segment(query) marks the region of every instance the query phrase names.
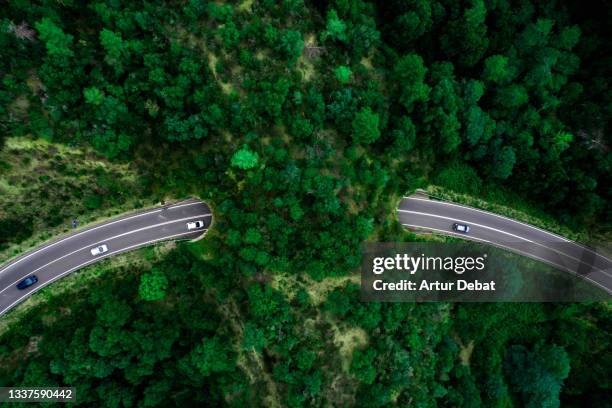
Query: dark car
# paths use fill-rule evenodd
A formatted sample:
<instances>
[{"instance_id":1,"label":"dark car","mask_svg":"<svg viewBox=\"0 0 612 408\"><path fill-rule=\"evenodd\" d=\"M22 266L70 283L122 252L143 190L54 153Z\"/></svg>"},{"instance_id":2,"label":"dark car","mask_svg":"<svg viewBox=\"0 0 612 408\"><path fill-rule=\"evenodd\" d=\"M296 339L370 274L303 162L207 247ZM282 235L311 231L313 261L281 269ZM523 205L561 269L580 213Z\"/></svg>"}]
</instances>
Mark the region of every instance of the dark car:
<instances>
[{"instance_id":1,"label":"dark car","mask_svg":"<svg viewBox=\"0 0 612 408\"><path fill-rule=\"evenodd\" d=\"M452 227L454 231L456 231L462 233L466 233L466 234L470 231L470 227L468 225L464 224L454 223Z\"/></svg>"},{"instance_id":2,"label":"dark car","mask_svg":"<svg viewBox=\"0 0 612 408\"><path fill-rule=\"evenodd\" d=\"M21 281L17 284L17 288L21 290L25 289L29 287L38 282L38 279L36 275L32 275L27 277Z\"/></svg>"}]
</instances>

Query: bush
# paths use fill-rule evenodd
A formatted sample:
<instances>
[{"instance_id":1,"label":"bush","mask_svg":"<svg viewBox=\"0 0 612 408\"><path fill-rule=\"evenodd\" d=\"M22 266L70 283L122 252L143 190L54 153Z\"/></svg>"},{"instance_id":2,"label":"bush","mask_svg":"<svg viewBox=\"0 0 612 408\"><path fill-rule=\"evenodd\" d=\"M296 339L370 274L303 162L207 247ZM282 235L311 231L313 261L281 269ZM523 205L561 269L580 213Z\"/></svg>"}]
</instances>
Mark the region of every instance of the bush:
<instances>
[{"instance_id":1,"label":"bush","mask_svg":"<svg viewBox=\"0 0 612 408\"><path fill-rule=\"evenodd\" d=\"M474 168L466 164L458 162L454 162L449 165L438 172L434 177L434 183L452 190L456 192L461 193L476 195L479 193L482 187L482 181Z\"/></svg>"}]
</instances>

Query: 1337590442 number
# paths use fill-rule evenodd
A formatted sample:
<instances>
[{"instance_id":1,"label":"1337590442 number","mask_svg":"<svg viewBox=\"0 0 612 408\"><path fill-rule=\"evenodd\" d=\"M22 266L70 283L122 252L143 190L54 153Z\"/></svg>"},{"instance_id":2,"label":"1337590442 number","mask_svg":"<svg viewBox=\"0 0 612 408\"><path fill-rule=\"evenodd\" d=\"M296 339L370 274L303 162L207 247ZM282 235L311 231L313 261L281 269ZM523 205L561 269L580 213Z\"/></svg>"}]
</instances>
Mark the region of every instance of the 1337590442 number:
<instances>
[{"instance_id":1,"label":"1337590442 number","mask_svg":"<svg viewBox=\"0 0 612 408\"><path fill-rule=\"evenodd\" d=\"M74 387L0 387L0 402L9 402L13 401L30 402L76 402L76 392Z\"/></svg>"}]
</instances>

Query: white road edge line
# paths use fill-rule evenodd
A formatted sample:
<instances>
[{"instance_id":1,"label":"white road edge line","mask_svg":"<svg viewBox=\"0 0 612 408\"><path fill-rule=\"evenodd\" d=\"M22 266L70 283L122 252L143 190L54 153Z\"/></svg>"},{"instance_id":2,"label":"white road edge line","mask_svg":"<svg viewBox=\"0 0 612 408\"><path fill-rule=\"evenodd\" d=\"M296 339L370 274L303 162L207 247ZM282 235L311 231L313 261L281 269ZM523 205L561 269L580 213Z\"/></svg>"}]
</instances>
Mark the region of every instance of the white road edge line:
<instances>
[{"instance_id":1,"label":"white road edge line","mask_svg":"<svg viewBox=\"0 0 612 408\"><path fill-rule=\"evenodd\" d=\"M575 242L557 234L540 228L524 222L520 221L498 214L488 211L464 205L446 201L437 200L425 199L414 197L403 197L404 199L413 200L423 201L432 203L436 204L440 204L463 208L473 211L490 215L510 221L526 226L556 237L568 242Z\"/></svg>"},{"instance_id":2,"label":"white road edge line","mask_svg":"<svg viewBox=\"0 0 612 408\"><path fill-rule=\"evenodd\" d=\"M403 224L401 225L406 226L414 228L418 228L428 230L438 231L447 234L451 235L470 240L473 240L495 245L495 243L484 239L457 233L440 229L433 228L429 227L420 226L412 224Z\"/></svg>"},{"instance_id":3,"label":"white road edge line","mask_svg":"<svg viewBox=\"0 0 612 408\"><path fill-rule=\"evenodd\" d=\"M612 263L610 259L598 252L592 250L577 242L550 231L548 231L530 224L488 211L479 209L456 203L446 201L438 200L425 199L414 197L408 197L404 196L402 199L423 201L428 202L463 208L467 210L474 211L485 214L500 218L522 225L547 234L558 238L569 243L573 243L590 252Z\"/></svg>"},{"instance_id":4,"label":"white road edge line","mask_svg":"<svg viewBox=\"0 0 612 408\"><path fill-rule=\"evenodd\" d=\"M542 247L557 253L563 256L573 259L578 262L586 265L607 275L608 276L612 276L612 275L605 270L599 268L588 264L583 261L568 254L564 253L532 240L491 227L476 223L458 219L427 213L420 212L416 211L406 210L402 210L398 209L397 211L400 212L416 214L434 217L437 218L460 222L476 226L494 231L514 237L519 239ZM427 226L422 228L428 228Z\"/></svg>"},{"instance_id":5,"label":"white road edge line","mask_svg":"<svg viewBox=\"0 0 612 408\"><path fill-rule=\"evenodd\" d=\"M99 257L95 258L68 270L59 275L58 275L38 286L33 290L28 292L0 312L1 315L25 298L33 294L56 280L73 271L81 268L90 264L95 263L105 258L118 253L129 251L129 250L148 245L158 242L174 238L183 235L192 234L194 231L190 231L157 239L134 245L111 252Z\"/></svg>"},{"instance_id":6,"label":"white road edge line","mask_svg":"<svg viewBox=\"0 0 612 408\"><path fill-rule=\"evenodd\" d=\"M562 269L575 275L579 277L587 280L599 287L603 289L608 293L612 293L612 290L597 282L584 275L581 275L572 270L561 265L556 264L548 260L539 257L532 254L520 251L512 248L506 247L496 243L486 240L482 239L455 233L448 231L435 228L419 226L410 224L401 224L408 227L409 227L435 231L442 232L442 233L459 237L463 239L471 240L480 241L490 244L499 248L525 256L536 259L560 269Z\"/></svg>"},{"instance_id":7,"label":"white road edge line","mask_svg":"<svg viewBox=\"0 0 612 408\"><path fill-rule=\"evenodd\" d=\"M39 248L7 265L4 268L0 269L0 273L2 273L13 266L43 250L50 248L67 240L98 229L121 222L159 212L163 210L163 208L157 208L127 217L101 224L94 227L85 229L79 232L61 239ZM187 203L169 207L171 209L179 208L204 203L200 201L191 203Z\"/></svg>"},{"instance_id":8,"label":"white road edge line","mask_svg":"<svg viewBox=\"0 0 612 408\"><path fill-rule=\"evenodd\" d=\"M38 271L58 261L83 250L88 248L92 248L104 242L110 241L114 239L129 235L145 230L174 223L181 222L195 218L199 218L203 216L200 215L189 217L152 225L133 230L111 237L105 239L93 244L85 246L71 252L53 260L31 271L26 275L14 282L10 285L1 290L0 289L0 294L10 288L21 280L30 275L34 274Z\"/></svg>"}]
</instances>

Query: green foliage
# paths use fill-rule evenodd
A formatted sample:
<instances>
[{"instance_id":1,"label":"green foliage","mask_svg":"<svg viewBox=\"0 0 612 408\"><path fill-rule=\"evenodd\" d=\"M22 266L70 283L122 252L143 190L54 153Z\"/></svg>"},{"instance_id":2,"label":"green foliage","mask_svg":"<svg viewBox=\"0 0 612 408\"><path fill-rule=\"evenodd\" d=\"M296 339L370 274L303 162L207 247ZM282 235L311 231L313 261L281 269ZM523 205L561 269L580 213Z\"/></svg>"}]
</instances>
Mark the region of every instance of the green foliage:
<instances>
[{"instance_id":1,"label":"green foliage","mask_svg":"<svg viewBox=\"0 0 612 408\"><path fill-rule=\"evenodd\" d=\"M153 301L163 300L166 295L166 291L168 286L168 280L164 272L157 269L154 269L149 273L142 275L139 286L138 291L139 296L144 300Z\"/></svg>"},{"instance_id":2,"label":"green foliage","mask_svg":"<svg viewBox=\"0 0 612 408\"><path fill-rule=\"evenodd\" d=\"M352 122L353 136L353 140L355 143L368 144L375 142L380 137L379 120L378 114L372 111L369 107L364 108L356 114Z\"/></svg>"},{"instance_id":3,"label":"green foliage","mask_svg":"<svg viewBox=\"0 0 612 408\"><path fill-rule=\"evenodd\" d=\"M231 160L231 165L240 169L245 170L251 169L257 166L259 158L257 153L250 150L246 144L242 148L234 153Z\"/></svg>"},{"instance_id":4,"label":"green foliage","mask_svg":"<svg viewBox=\"0 0 612 408\"><path fill-rule=\"evenodd\" d=\"M444 186L454 191L475 195L478 195L482 186L482 181L473 167L457 161L449 164L439 171L437 173L433 183Z\"/></svg>"},{"instance_id":5,"label":"green foliage","mask_svg":"<svg viewBox=\"0 0 612 408\"><path fill-rule=\"evenodd\" d=\"M41 39L45 44L49 57L61 57L66 58L74 56L74 53L70 47L72 45L73 37L74 36L64 33L60 26L59 28L52 19L45 17L35 25Z\"/></svg>"},{"instance_id":6,"label":"green foliage","mask_svg":"<svg viewBox=\"0 0 612 408\"><path fill-rule=\"evenodd\" d=\"M497 103L501 106L506 109L515 109L520 107L528 102L529 96L527 91L525 87L520 85L510 85L512 86L505 87L500 90L497 96Z\"/></svg>"},{"instance_id":7,"label":"green foliage","mask_svg":"<svg viewBox=\"0 0 612 408\"><path fill-rule=\"evenodd\" d=\"M264 333L264 330L259 328L255 325L251 323L246 323L244 330L243 342L242 347L246 350L253 349L259 352L265 348L268 343Z\"/></svg>"},{"instance_id":8,"label":"green foliage","mask_svg":"<svg viewBox=\"0 0 612 408\"><path fill-rule=\"evenodd\" d=\"M508 58L502 55L494 55L487 58L484 62L484 70L482 76L484 80L493 82L494 83L504 83L511 77L508 66Z\"/></svg>"},{"instance_id":9,"label":"green foliage","mask_svg":"<svg viewBox=\"0 0 612 408\"><path fill-rule=\"evenodd\" d=\"M1 248L12 242L20 242L30 236L34 232L28 219L20 219L4 218L0 220L0 248Z\"/></svg>"},{"instance_id":10,"label":"green foliage","mask_svg":"<svg viewBox=\"0 0 612 408\"><path fill-rule=\"evenodd\" d=\"M232 47L236 46L239 42L240 38L240 33L235 24L231 21L229 21L219 30L222 38L223 38L223 42L226 47Z\"/></svg>"},{"instance_id":11,"label":"green foliage","mask_svg":"<svg viewBox=\"0 0 612 408\"><path fill-rule=\"evenodd\" d=\"M353 359L351 365L351 371L357 379L365 384L372 384L376 377L376 371L374 360L376 353L373 349L367 349L365 350L356 350L353 355Z\"/></svg>"},{"instance_id":12,"label":"green foliage","mask_svg":"<svg viewBox=\"0 0 612 408\"><path fill-rule=\"evenodd\" d=\"M206 5L206 11L209 16L216 21L221 22L229 20L232 16L234 11L232 6L228 4L226 5L220 5L216 3L212 2L208 2Z\"/></svg>"},{"instance_id":13,"label":"green foliage","mask_svg":"<svg viewBox=\"0 0 612 408\"><path fill-rule=\"evenodd\" d=\"M92 137L91 142L94 147L110 158L115 158L123 152L127 152L132 144L131 137L123 133L118 134L112 130L108 130L104 132L95 133Z\"/></svg>"},{"instance_id":14,"label":"green foliage","mask_svg":"<svg viewBox=\"0 0 612 408\"><path fill-rule=\"evenodd\" d=\"M444 154L448 154L454 152L461 143L459 130L461 126L458 115L462 102L458 94L459 85L454 77L453 70L453 65L449 63L441 63L434 66L431 73L432 78L435 82L431 90L429 100L430 100L429 109L423 120L429 133L438 133L439 146Z\"/></svg>"},{"instance_id":15,"label":"green foliage","mask_svg":"<svg viewBox=\"0 0 612 408\"><path fill-rule=\"evenodd\" d=\"M416 40L422 36L432 28L434 14L438 4L425 0L416 0L414 1L400 1L394 2L393 8L382 10L385 12L384 19L390 23L390 34L394 44L399 44L402 48L410 46Z\"/></svg>"},{"instance_id":16,"label":"green foliage","mask_svg":"<svg viewBox=\"0 0 612 408\"><path fill-rule=\"evenodd\" d=\"M408 112L412 111L415 102L423 101L424 102L428 100L430 89L424 82L425 76L427 70L424 65L423 59L418 55L414 54L409 54L400 58L395 65L394 72L394 78L400 88L400 93L399 100Z\"/></svg>"},{"instance_id":17,"label":"green foliage","mask_svg":"<svg viewBox=\"0 0 612 408\"><path fill-rule=\"evenodd\" d=\"M352 72L350 68L346 66L342 65L341 65L336 68L333 70L335 78L342 84L346 84L349 83L351 78Z\"/></svg>"},{"instance_id":18,"label":"green foliage","mask_svg":"<svg viewBox=\"0 0 612 408\"><path fill-rule=\"evenodd\" d=\"M347 28L346 24L339 18L337 13L335 9L330 9L327 14L326 30L321 33L321 39L324 41L329 38L333 41L337 41L346 42L348 38L347 33Z\"/></svg>"},{"instance_id":19,"label":"green foliage","mask_svg":"<svg viewBox=\"0 0 612 408\"><path fill-rule=\"evenodd\" d=\"M547 405L602 406L610 387L603 379L609 372L609 311L600 305L534 305L384 304L360 302L358 286L339 284L360 262L360 243L366 239L411 240L390 217L390 197L400 197L427 180L475 196L512 190L503 200L531 200L556 218L594 231L610 224L610 65L608 6L597 0L587 7L576 2L537 2L417 0L307 2L264 0L231 4L191 1L172 7L160 2L94 2L83 8L69 1L32 7L24 2L8 2L0 19L1 72L0 135L33 134L55 142L27 163L8 141L0 155L0 245L6 247L79 215L120 206L131 197L153 199L199 195L215 206L215 227L203 242L179 245L147 272L135 267L106 275L73 296L51 297L8 332L0 346L5 353L0 378L6 384L78 384L83 406L384 406L453 407ZM93 147L108 157L96 172L86 165L96 157L88 152L84 165L72 167L73 158L54 154L60 143ZM521 378L513 379L508 370L520 370Z\"/></svg>"},{"instance_id":20,"label":"green foliage","mask_svg":"<svg viewBox=\"0 0 612 408\"><path fill-rule=\"evenodd\" d=\"M350 134L352 129L352 122L354 119L357 112L357 100L353 97L353 92L349 87L341 90L337 91L332 94L332 101L327 106L328 117L333 120L336 127L343 133Z\"/></svg>"},{"instance_id":21,"label":"green foliage","mask_svg":"<svg viewBox=\"0 0 612 408\"><path fill-rule=\"evenodd\" d=\"M211 338L204 338L201 343L192 350L188 357L189 363L191 363L201 375L206 377L216 373L234 370L234 362L230 346L220 338L215 336Z\"/></svg>"},{"instance_id":22,"label":"green foliage","mask_svg":"<svg viewBox=\"0 0 612 408\"><path fill-rule=\"evenodd\" d=\"M380 37L380 33L376 28L376 23L372 18L362 19L362 23L354 25L350 33L350 38L353 56L357 59L361 58L369 52L373 48L379 45Z\"/></svg>"},{"instance_id":23,"label":"green foliage","mask_svg":"<svg viewBox=\"0 0 612 408\"><path fill-rule=\"evenodd\" d=\"M100 194L92 193L85 196L84 201L85 207L90 210L93 210L98 209L102 206L103 198Z\"/></svg>"},{"instance_id":24,"label":"green foliage","mask_svg":"<svg viewBox=\"0 0 612 408\"><path fill-rule=\"evenodd\" d=\"M487 16L487 8L483 0L471 0L468 7L465 8L461 14L457 13L457 8L452 12L447 31L442 35L441 42L442 48L446 55L456 58L459 64L472 67L480 60L487 50L489 43L485 21Z\"/></svg>"},{"instance_id":25,"label":"green foliage","mask_svg":"<svg viewBox=\"0 0 612 408\"><path fill-rule=\"evenodd\" d=\"M525 407L535 407L554 408L560 406L559 396L564 379L568 376L570 369L570 362L566 352L563 347L538 343L532 351L520 345L511 346L507 351L504 364L505 371L509 381L521 397Z\"/></svg>"},{"instance_id":26,"label":"green foliage","mask_svg":"<svg viewBox=\"0 0 612 408\"><path fill-rule=\"evenodd\" d=\"M277 47L278 50L285 55L285 57L294 62L298 59L302 52L304 47L304 42L302 38L302 34L298 31L292 30L285 30L280 36L279 40Z\"/></svg>"},{"instance_id":27,"label":"green foliage","mask_svg":"<svg viewBox=\"0 0 612 408\"><path fill-rule=\"evenodd\" d=\"M0 180L4 183L11 179L10 189L4 190L0 198L0 250L5 249L7 244L17 245L25 241L29 247L32 243L29 238L41 239L40 233L54 235L63 233L70 228L70 221L76 217L81 224L92 221L101 216L107 216L112 211L126 211L134 208L146 195L138 181L138 172L132 168L128 168L116 163L111 163L95 153L92 149L85 150L57 145L42 141L35 141L25 137L7 139L10 149L0 150Z\"/></svg>"},{"instance_id":28,"label":"green foliage","mask_svg":"<svg viewBox=\"0 0 612 408\"><path fill-rule=\"evenodd\" d=\"M416 141L416 128L411 120L409 116L402 116L399 121L398 126L392 133L394 139L394 143L398 150L404 152L410 151L414 148Z\"/></svg>"},{"instance_id":29,"label":"green foliage","mask_svg":"<svg viewBox=\"0 0 612 408\"><path fill-rule=\"evenodd\" d=\"M83 94L87 103L98 106L102 105L105 99L104 93L99 89L95 87L92 87L84 89Z\"/></svg>"},{"instance_id":30,"label":"green foliage","mask_svg":"<svg viewBox=\"0 0 612 408\"><path fill-rule=\"evenodd\" d=\"M127 43L124 42L120 33L116 33L107 29L103 29L100 33L100 42L105 51L106 51L105 62L119 71L119 67L121 67L123 63L129 56L129 49Z\"/></svg>"},{"instance_id":31,"label":"green foliage","mask_svg":"<svg viewBox=\"0 0 612 408\"><path fill-rule=\"evenodd\" d=\"M516 160L516 156L512 147L508 146L504 146L499 150L495 154L491 172L490 174L494 177L505 179L509 177L512 173L513 168Z\"/></svg>"}]
</instances>

